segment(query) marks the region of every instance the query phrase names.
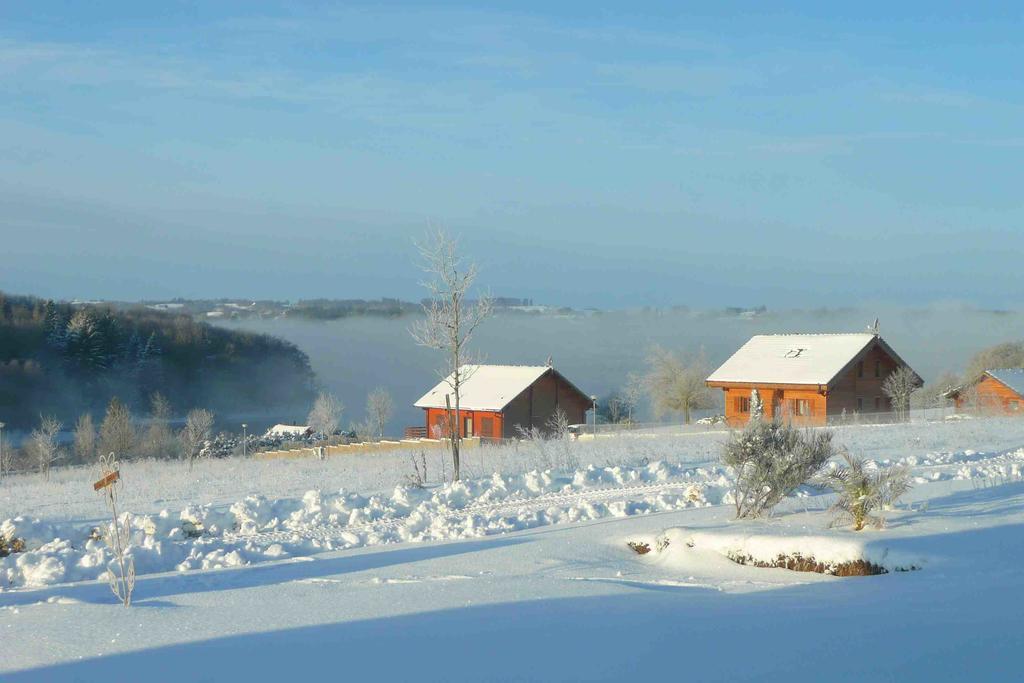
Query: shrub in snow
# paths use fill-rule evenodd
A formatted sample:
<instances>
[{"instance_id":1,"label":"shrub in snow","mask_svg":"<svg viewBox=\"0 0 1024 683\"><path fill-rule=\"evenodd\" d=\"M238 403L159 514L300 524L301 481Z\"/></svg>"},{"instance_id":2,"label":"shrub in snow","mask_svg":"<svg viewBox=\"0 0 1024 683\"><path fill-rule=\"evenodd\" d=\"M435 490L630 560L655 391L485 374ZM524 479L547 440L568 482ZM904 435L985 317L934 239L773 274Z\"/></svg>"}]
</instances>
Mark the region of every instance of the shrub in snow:
<instances>
[{"instance_id":1,"label":"shrub in snow","mask_svg":"<svg viewBox=\"0 0 1024 683\"><path fill-rule=\"evenodd\" d=\"M535 427L526 429L521 426L517 426L520 438L531 445L533 450L532 465L538 469L574 470L579 467L579 461L574 449L574 444L570 438L568 419L565 413L557 408L554 414L545 425L545 431Z\"/></svg>"},{"instance_id":2,"label":"shrub in snow","mask_svg":"<svg viewBox=\"0 0 1024 683\"><path fill-rule=\"evenodd\" d=\"M131 517L127 514L119 518L116 501L120 480L116 480L100 490L112 514L112 522L104 536L113 556L116 567L108 566L107 575L112 592L126 608L130 606L135 582L135 567L133 558L128 552L128 547L131 540ZM102 480L120 471L115 456L111 454L100 459Z\"/></svg>"},{"instance_id":3,"label":"shrub in snow","mask_svg":"<svg viewBox=\"0 0 1024 683\"><path fill-rule=\"evenodd\" d=\"M758 389L754 388L751 392L750 403L750 420L761 420L763 416L763 402L760 396Z\"/></svg>"},{"instance_id":4,"label":"shrub in snow","mask_svg":"<svg viewBox=\"0 0 1024 683\"><path fill-rule=\"evenodd\" d=\"M9 539L2 535L0 535L0 558L6 557L13 553L23 552L25 549L25 543L23 539L15 537Z\"/></svg>"},{"instance_id":5,"label":"shrub in snow","mask_svg":"<svg viewBox=\"0 0 1024 683\"><path fill-rule=\"evenodd\" d=\"M844 451L842 456L847 466L841 466L823 476L822 483L835 491L840 496L831 509L836 516L832 523L852 523L855 530L860 531L869 523L878 528L882 528L885 521L883 517L871 514L877 510L890 508L910 487L910 473L908 468L902 465L889 467L883 470L869 469L864 460L855 458Z\"/></svg>"},{"instance_id":6,"label":"shrub in snow","mask_svg":"<svg viewBox=\"0 0 1024 683\"><path fill-rule=\"evenodd\" d=\"M734 469L736 476L734 499L737 518L752 518L761 516L771 510L777 503L815 475L834 454L831 431L802 432L793 426L776 421L753 420L741 431L733 433L724 448L722 462Z\"/></svg>"}]
</instances>

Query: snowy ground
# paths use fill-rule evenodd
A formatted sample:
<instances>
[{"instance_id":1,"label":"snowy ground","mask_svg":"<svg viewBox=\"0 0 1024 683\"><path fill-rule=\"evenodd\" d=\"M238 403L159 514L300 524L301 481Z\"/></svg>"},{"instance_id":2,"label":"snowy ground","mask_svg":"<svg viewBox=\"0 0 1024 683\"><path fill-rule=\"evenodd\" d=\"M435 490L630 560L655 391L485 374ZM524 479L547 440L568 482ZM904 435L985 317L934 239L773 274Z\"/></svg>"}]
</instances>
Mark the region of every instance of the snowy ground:
<instances>
[{"instance_id":1,"label":"snowy ground","mask_svg":"<svg viewBox=\"0 0 1024 683\"><path fill-rule=\"evenodd\" d=\"M884 532L827 532L827 496L809 490L785 502L776 518L752 525L730 522L729 473L710 462L718 435L661 440L578 444L578 472L524 473L506 453L506 474L428 491L393 487L406 469L396 459L388 481L384 461L369 472L382 494L303 493L303 465L259 464L267 498L252 499L254 481L238 482L241 463L208 463L196 472L195 495L157 495L138 508L134 551L141 570L134 609L116 607L105 583L84 580L102 571L103 550L82 541L80 534L102 510L98 500L64 500L57 515L46 517L47 498L75 481L14 481L24 506L0 517L26 517L7 524L37 537L29 552L2 559L6 579L0 578L0 669L8 680L201 680L272 679L302 673L391 680L618 680L648 675L705 680L813 679L817 671L839 680L1020 680L1013 654L1024 644L1018 597L1023 586L1024 422L1004 421L843 429L836 437L854 451L877 460L911 464L917 483ZM858 552L894 566L911 562L919 571L846 579L737 565L722 554L729 547L776 549L782 543L825 555ZM627 540L671 539L666 550L639 557L625 547ZM168 464L137 466L185 493ZM181 534L183 517L205 532L194 539ZM64 538L65 547L39 547L49 536Z\"/></svg>"}]
</instances>

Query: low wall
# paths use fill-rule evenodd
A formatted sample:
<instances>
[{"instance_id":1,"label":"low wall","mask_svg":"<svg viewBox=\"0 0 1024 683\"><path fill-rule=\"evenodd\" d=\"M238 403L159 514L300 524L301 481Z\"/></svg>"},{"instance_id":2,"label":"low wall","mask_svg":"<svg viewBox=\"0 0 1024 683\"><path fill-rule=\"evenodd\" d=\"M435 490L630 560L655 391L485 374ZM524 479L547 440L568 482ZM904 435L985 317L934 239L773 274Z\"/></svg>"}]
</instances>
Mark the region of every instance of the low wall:
<instances>
[{"instance_id":1,"label":"low wall","mask_svg":"<svg viewBox=\"0 0 1024 683\"><path fill-rule=\"evenodd\" d=\"M324 456L336 456L379 453L406 450L416 451L421 450L431 450L439 448L447 448L449 443L445 440L429 439L404 439L400 440L385 440L374 442L362 442L327 446L323 447ZM298 449L256 452L252 456L257 459L270 459L316 457L316 447L307 447ZM467 438L462 441L462 448L473 448L479 446L480 438Z\"/></svg>"}]
</instances>

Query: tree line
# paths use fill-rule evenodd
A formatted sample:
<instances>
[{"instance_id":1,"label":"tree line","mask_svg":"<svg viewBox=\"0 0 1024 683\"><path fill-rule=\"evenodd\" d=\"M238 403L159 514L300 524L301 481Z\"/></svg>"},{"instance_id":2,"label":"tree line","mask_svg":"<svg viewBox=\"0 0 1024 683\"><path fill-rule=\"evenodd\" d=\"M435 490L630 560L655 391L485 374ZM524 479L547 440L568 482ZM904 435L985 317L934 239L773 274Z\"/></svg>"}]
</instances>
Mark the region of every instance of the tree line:
<instances>
[{"instance_id":1,"label":"tree line","mask_svg":"<svg viewBox=\"0 0 1024 683\"><path fill-rule=\"evenodd\" d=\"M29 428L44 413L68 423L83 412L100 413L115 395L135 411L147 412L152 396L158 392L178 415L192 405L206 405L221 412L262 410L307 404L314 392L314 376L307 356L292 344L269 336L215 327L184 315L138 307L117 310L103 305L78 305L0 293L0 419L13 428Z\"/></svg>"}]
</instances>

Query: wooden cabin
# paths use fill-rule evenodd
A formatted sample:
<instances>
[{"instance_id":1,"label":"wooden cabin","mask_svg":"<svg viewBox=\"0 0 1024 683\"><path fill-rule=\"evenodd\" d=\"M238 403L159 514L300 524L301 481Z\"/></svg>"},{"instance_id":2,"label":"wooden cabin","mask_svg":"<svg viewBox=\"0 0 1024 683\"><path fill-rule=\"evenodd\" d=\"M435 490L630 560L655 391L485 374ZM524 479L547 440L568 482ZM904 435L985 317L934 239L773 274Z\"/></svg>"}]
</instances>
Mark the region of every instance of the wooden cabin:
<instances>
[{"instance_id":1,"label":"wooden cabin","mask_svg":"<svg viewBox=\"0 0 1024 683\"><path fill-rule=\"evenodd\" d=\"M945 395L953 400L957 412L964 412L970 409L1003 414L1017 414L1024 410L1024 369L1016 368L986 370L978 379L971 383L952 390Z\"/></svg>"},{"instance_id":2,"label":"wooden cabin","mask_svg":"<svg viewBox=\"0 0 1024 683\"><path fill-rule=\"evenodd\" d=\"M519 428L529 430L536 427L543 432L549 431L549 425L558 410L563 411L570 425L584 423L587 410L591 407L591 399L554 368L547 366L477 365L464 367L463 372L469 371L469 378L461 384L459 424L461 434L466 437L496 438L514 438L520 435ZM424 410L426 433L431 438L443 437L449 433L450 415L446 408L446 396L454 413L455 404L449 377L435 386L413 405Z\"/></svg>"},{"instance_id":3,"label":"wooden cabin","mask_svg":"<svg viewBox=\"0 0 1024 683\"><path fill-rule=\"evenodd\" d=\"M707 379L706 386L721 388L725 396L725 415L728 423L733 426L745 424L750 418L750 403L753 390L757 389L766 419L780 418L810 425L824 425L831 418L844 415L888 413L894 410L881 385L887 376L905 363L880 336L870 333L848 334L791 334L754 336Z\"/></svg>"}]
</instances>

